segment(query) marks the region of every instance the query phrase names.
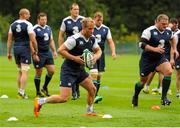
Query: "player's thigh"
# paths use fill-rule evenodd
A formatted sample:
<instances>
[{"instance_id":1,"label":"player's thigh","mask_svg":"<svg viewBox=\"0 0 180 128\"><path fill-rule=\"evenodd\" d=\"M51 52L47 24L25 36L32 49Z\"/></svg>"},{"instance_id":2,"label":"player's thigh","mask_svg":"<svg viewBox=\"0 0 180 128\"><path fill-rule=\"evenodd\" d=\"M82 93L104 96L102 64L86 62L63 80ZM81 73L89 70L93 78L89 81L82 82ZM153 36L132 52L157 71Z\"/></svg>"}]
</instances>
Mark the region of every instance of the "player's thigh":
<instances>
[{"instance_id":1,"label":"player's thigh","mask_svg":"<svg viewBox=\"0 0 180 128\"><path fill-rule=\"evenodd\" d=\"M139 74L141 77L145 77L149 75L150 73L155 71L156 65L156 63L152 61L146 59L142 57L140 60L139 65Z\"/></svg>"},{"instance_id":2,"label":"player's thigh","mask_svg":"<svg viewBox=\"0 0 180 128\"><path fill-rule=\"evenodd\" d=\"M60 96L64 99L69 99L71 95L71 90L73 90L69 87L65 87L61 86L60 89Z\"/></svg>"},{"instance_id":3,"label":"player's thigh","mask_svg":"<svg viewBox=\"0 0 180 128\"><path fill-rule=\"evenodd\" d=\"M86 77L81 83L80 81L80 85L84 88L89 92L93 91L93 93L96 89L93 83L92 82L91 77L90 76Z\"/></svg>"},{"instance_id":4,"label":"player's thigh","mask_svg":"<svg viewBox=\"0 0 180 128\"><path fill-rule=\"evenodd\" d=\"M50 64L52 65L45 65L45 69L46 68L48 73L50 74L54 74L55 68L54 64Z\"/></svg>"},{"instance_id":5,"label":"player's thigh","mask_svg":"<svg viewBox=\"0 0 180 128\"><path fill-rule=\"evenodd\" d=\"M160 66L157 66L156 70L163 74L164 75L171 75L172 73L172 69L171 64L167 61L168 62L164 62L159 65Z\"/></svg>"}]
</instances>

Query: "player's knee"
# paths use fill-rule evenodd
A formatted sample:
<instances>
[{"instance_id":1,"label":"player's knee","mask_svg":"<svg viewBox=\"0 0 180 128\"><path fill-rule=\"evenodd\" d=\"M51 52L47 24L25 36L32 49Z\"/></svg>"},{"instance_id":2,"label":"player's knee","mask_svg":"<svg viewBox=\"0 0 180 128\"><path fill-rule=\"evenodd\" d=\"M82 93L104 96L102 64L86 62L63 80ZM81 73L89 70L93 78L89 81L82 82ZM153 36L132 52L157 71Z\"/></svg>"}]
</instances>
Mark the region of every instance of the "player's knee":
<instances>
[{"instance_id":1,"label":"player's knee","mask_svg":"<svg viewBox=\"0 0 180 128\"><path fill-rule=\"evenodd\" d=\"M21 71L28 71L30 68L30 66L28 65L22 65L21 67Z\"/></svg>"},{"instance_id":2,"label":"player's knee","mask_svg":"<svg viewBox=\"0 0 180 128\"><path fill-rule=\"evenodd\" d=\"M50 70L49 72L48 70L48 75L50 76L54 76L53 75L55 71L54 70Z\"/></svg>"},{"instance_id":3,"label":"player's knee","mask_svg":"<svg viewBox=\"0 0 180 128\"><path fill-rule=\"evenodd\" d=\"M93 80L96 80L98 76L98 70L96 69L91 69L90 72L90 74Z\"/></svg>"},{"instance_id":4,"label":"player's knee","mask_svg":"<svg viewBox=\"0 0 180 128\"><path fill-rule=\"evenodd\" d=\"M168 75L166 76L171 76L172 74L172 69L169 69L167 70L166 71L164 74L165 76Z\"/></svg>"}]
</instances>

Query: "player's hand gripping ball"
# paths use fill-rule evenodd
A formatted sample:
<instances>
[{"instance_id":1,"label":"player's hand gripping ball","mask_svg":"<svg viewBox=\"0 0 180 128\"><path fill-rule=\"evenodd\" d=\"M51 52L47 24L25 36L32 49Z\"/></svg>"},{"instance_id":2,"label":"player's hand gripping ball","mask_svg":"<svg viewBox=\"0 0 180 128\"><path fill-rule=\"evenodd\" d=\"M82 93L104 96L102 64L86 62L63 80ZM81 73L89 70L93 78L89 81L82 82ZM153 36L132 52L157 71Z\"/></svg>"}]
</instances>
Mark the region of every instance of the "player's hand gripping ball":
<instances>
[{"instance_id":1,"label":"player's hand gripping ball","mask_svg":"<svg viewBox=\"0 0 180 128\"><path fill-rule=\"evenodd\" d=\"M88 68L92 68L93 64L93 53L87 49L86 48L83 52L82 56L85 63L85 66Z\"/></svg>"}]
</instances>

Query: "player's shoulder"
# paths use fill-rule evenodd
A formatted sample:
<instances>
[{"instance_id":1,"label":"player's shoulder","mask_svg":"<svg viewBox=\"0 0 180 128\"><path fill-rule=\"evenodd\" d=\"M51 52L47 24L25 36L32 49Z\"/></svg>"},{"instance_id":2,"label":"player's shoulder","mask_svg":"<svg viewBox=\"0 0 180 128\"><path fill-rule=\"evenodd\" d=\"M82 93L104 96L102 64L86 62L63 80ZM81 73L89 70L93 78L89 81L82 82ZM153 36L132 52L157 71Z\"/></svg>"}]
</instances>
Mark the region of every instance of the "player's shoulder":
<instances>
[{"instance_id":1,"label":"player's shoulder","mask_svg":"<svg viewBox=\"0 0 180 128\"><path fill-rule=\"evenodd\" d=\"M79 33L77 33L71 36L71 38L77 39L83 36L82 35L79 31Z\"/></svg>"},{"instance_id":2,"label":"player's shoulder","mask_svg":"<svg viewBox=\"0 0 180 128\"><path fill-rule=\"evenodd\" d=\"M149 31L157 29L157 28L154 24L153 26L149 26L149 27L145 29L145 31Z\"/></svg>"},{"instance_id":3,"label":"player's shoulder","mask_svg":"<svg viewBox=\"0 0 180 128\"><path fill-rule=\"evenodd\" d=\"M51 30L51 27L49 25L45 25L45 28L49 30Z\"/></svg>"},{"instance_id":4,"label":"player's shoulder","mask_svg":"<svg viewBox=\"0 0 180 128\"><path fill-rule=\"evenodd\" d=\"M72 19L71 16L68 16L64 18L63 21L64 22L68 20Z\"/></svg>"},{"instance_id":5,"label":"player's shoulder","mask_svg":"<svg viewBox=\"0 0 180 128\"><path fill-rule=\"evenodd\" d=\"M84 16L80 15L76 18L81 20L85 18Z\"/></svg>"},{"instance_id":6,"label":"player's shoulder","mask_svg":"<svg viewBox=\"0 0 180 128\"><path fill-rule=\"evenodd\" d=\"M103 28L109 29L109 27L103 24L102 25Z\"/></svg>"},{"instance_id":7,"label":"player's shoulder","mask_svg":"<svg viewBox=\"0 0 180 128\"><path fill-rule=\"evenodd\" d=\"M11 25L18 23L23 24L27 24L25 25L32 26L33 27L32 23L28 22L30 21L18 19L14 21Z\"/></svg>"},{"instance_id":8,"label":"player's shoulder","mask_svg":"<svg viewBox=\"0 0 180 128\"><path fill-rule=\"evenodd\" d=\"M180 37L180 29L177 29L179 30L175 32L174 35L179 35Z\"/></svg>"},{"instance_id":9,"label":"player's shoulder","mask_svg":"<svg viewBox=\"0 0 180 128\"><path fill-rule=\"evenodd\" d=\"M173 34L173 32L171 28L169 27L168 26L165 30L167 33L172 34Z\"/></svg>"},{"instance_id":10,"label":"player's shoulder","mask_svg":"<svg viewBox=\"0 0 180 128\"><path fill-rule=\"evenodd\" d=\"M36 29L40 27L38 26L40 25L36 24L33 26L33 29Z\"/></svg>"}]
</instances>

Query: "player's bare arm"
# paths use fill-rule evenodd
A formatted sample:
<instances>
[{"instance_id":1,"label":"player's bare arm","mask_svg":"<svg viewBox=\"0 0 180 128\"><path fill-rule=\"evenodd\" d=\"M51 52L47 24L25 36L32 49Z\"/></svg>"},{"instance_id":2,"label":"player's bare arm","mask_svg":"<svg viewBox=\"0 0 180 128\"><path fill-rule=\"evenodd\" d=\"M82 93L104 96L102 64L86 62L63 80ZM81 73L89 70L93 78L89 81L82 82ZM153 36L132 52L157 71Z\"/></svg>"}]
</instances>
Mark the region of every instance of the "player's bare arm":
<instances>
[{"instance_id":1,"label":"player's bare arm","mask_svg":"<svg viewBox=\"0 0 180 128\"><path fill-rule=\"evenodd\" d=\"M54 39L52 38L50 42L50 47L53 53L54 58L56 59L57 57L56 47L55 46Z\"/></svg>"},{"instance_id":2,"label":"player's bare arm","mask_svg":"<svg viewBox=\"0 0 180 128\"><path fill-rule=\"evenodd\" d=\"M59 47L63 44L64 40L64 38L65 32L64 32L60 30L59 33L58 41L59 45Z\"/></svg>"},{"instance_id":3,"label":"player's bare arm","mask_svg":"<svg viewBox=\"0 0 180 128\"><path fill-rule=\"evenodd\" d=\"M111 54L113 59L116 59L117 56L116 53L115 43L114 43L113 39L108 39L108 43L111 50Z\"/></svg>"},{"instance_id":4,"label":"player's bare arm","mask_svg":"<svg viewBox=\"0 0 180 128\"><path fill-rule=\"evenodd\" d=\"M30 33L29 35L30 39L30 46L32 54L32 56L33 60L38 61L39 61L38 52L37 42L35 38L34 33Z\"/></svg>"},{"instance_id":5,"label":"player's bare arm","mask_svg":"<svg viewBox=\"0 0 180 128\"><path fill-rule=\"evenodd\" d=\"M84 60L80 57L82 56L75 56L69 53L68 51L69 51L65 45L63 43L58 50L58 51L61 55L67 59L72 60L78 63L83 64L84 64Z\"/></svg>"},{"instance_id":6,"label":"player's bare arm","mask_svg":"<svg viewBox=\"0 0 180 128\"><path fill-rule=\"evenodd\" d=\"M98 48L93 49L94 53L93 62L95 64L97 60L101 57L102 52L100 47L96 47Z\"/></svg>"},{"instance_id":7,"label":"player's bare arm","mask_svg":"<svg viewBox=\"0 0 180 128\"><path fill-rule=\"evenodd\" d=\"M8 33L7 47L7 56L8 60L11 60L12 58L11 52L12 46L12 33Z\"/></svg>"}]
</instances>

